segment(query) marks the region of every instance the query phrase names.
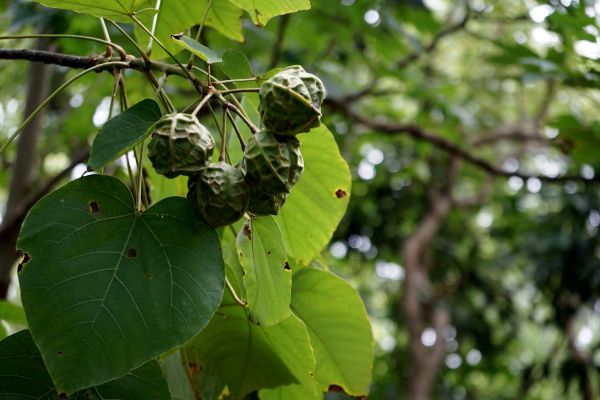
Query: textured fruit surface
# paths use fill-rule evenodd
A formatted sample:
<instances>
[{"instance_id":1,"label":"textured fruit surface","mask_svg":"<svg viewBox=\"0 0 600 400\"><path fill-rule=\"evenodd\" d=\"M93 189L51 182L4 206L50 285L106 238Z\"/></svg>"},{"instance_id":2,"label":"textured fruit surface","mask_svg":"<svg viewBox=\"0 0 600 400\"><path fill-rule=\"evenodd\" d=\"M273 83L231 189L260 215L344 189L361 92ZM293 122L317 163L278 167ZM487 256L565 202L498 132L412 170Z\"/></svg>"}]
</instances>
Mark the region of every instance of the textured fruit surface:
<instances>
[{"instance_id":1,"label":"textured fruit surface","mask_svg":"<svg viewBox=\"0 0 600 400\"><path fill-rule=\"evenodd\" d=\"M165 116L158 121L154 126L151 140L148 146L149 150L149 159L157 172L169 178L173 178L179 175L186 175L190 176L202 170L210 160L215 146L214 139L208 130L198 121L196 117L190 114L177 113Z\"/></svg>"},{"instance_id":2,"label":"textured fruit surface","mask_svg":"<svg viewBox=\"0 0 600 400\"><path fill-rule=\"evenodd\" d=\"M288 194L284 193L274 196L265 194L264 192L251 190L250 191L250 198L248 206L248 211L255 215L277 215L287 199Z\"/></svg>"},{"instance_id":3,"label":"textured fruit surface","mask_svg":"<svg viewBox=\"0 0 600 400\"><path fill-rule=\"evenodd\" d=\"M249 188L241 171L237 168L223 162L208 164L201 174L191 177L188 183L188 197L195 205L206 221L213 227L228 225L240 219L246 211L248 205L249 195Z\"/></svg>"},{"instance_id":4,"label":"textured fruit surface","mask_svg":"<svg viewBox=\"0 0 600 400\"><path fill-rule=\"evenodd\" d=\"M301 66L291 66L278 73L261 85L259 93L259 111L264 126L269 130L279 135L292 136L298 133L305 132L320 125L321 107L325 94L325 88L320 79L314 75L306 72Z\"/></svg>"},{"instance_id":5,"label":"textured fruit surface","mask_svg":"<svg viewBox=\"0 0 600 400\"><path fill-rule=\"evenodd\" d=\"M242 170L253 191L261 191L268 195L274 196L284 193L288 193L302 175L304 164L300 149L300 143L295 137L277 137L269 132L259 132L248 140L241 165Z\"/></svg>"}]
</instances>

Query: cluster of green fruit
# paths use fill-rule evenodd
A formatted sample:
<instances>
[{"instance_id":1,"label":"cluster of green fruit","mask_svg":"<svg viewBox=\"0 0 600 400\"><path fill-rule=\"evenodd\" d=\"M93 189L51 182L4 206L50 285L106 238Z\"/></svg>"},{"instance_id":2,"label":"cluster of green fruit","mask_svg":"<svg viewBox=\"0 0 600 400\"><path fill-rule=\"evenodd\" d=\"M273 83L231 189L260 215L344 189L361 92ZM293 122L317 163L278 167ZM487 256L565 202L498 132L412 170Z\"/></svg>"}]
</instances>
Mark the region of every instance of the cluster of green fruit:
<instances>
[{"instance_id":1,"label":"cluster of green fruit","mask_svg":"<svg viewBox=\"0 0 600 400\"><path fill-rule=\"evenodd\" d=\"M318 77L306 72L301 66L292 66L281 71L261 85L259 93L259 111L264 130L253 135L246 144L242 161L235 166L223 162L211 163L215 145L213 137L194 115L178 113L165 116L155 123L149 147L149 157L156 171L170 179L180 175L189 176L188 187L188 197L209 224L214 227L228 225L238 220L247 212L256 215L277 215L291 190L303 173L304 164L296 134L306 132L320 124L321 107L325 94L324 86Z\"/></svg>"}]
</instances>

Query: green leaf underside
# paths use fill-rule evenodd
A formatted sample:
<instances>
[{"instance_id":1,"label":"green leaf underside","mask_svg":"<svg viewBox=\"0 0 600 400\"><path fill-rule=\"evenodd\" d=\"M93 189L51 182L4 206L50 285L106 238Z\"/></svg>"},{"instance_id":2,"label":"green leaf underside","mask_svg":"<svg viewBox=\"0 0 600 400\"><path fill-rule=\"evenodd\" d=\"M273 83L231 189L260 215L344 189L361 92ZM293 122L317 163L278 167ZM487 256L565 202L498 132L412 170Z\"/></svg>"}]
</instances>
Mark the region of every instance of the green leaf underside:
<instances>
[{"instance_id":1,"label":"green leaf underside","mask_svg":"<svg viewBox=\"0 0 600 400\"><path fill-rule=\"evenodd\" d=\"M27 325L25 314L23 308L19 305L11 303L5 300L0 300L0 319L8 322L25 326Z\"/></svg>"},{"instance_id":2,"label":"green leaf underside","mask_svg":"<svg viewBox=\"0 0 600 400\"><path fill-rule=\"evenodd\" d=\"M141 214L134 210L132 197L127 187L118 180L107 176L92 175L73 181L44 198L33 207L25 221L18 242L18 248L32 257L19 274L23 302L32 335L59 390L69 393L109 381L161 354L186 342L208 323L221 301L224 281L224 266L216 232L198 220L187 199L174 197L163 200Z\"/></svg>"},{"instance_id":3,"label":"green leaf underside","mask_svg":"<svg viewBox=\"0 0 600 400\"><path fill-rule=\"evenodd\" d=\"M159 105L153 100L149 99L145 99L108 121L95 138L90 152L89 165L94 169L98 170L129 150L136 144L143 140L146 136L150 127L161 117L161 111Z\"/></svg>"},{"instance_id":4,"label":"green leaf underside","mask_svg":"<svg viewBox=\"0 0 600 400\"><path fill-rule=\"evenodd\" d=\"M25 330L6 338L0 342L0 399L23 400L38 399L51 400L56 400L60 398L46 369L38 349L34 343L29 331ZM156 361L150 361L139 368L126 374L118 379L96 387L82 390L69 397L71 399L133 399L166 400L171 399L167 385Z\"/></svg>"},{"instance_id":5,"label":"green leaf underside","mask_svg":"<svg viewBox=\"0 0 600 400\"><path fill-rule=\"evenodd\" d=\"M287 261L285 249L278 226L273 217L268 216L252 219L242 228L237 237L237 248L240 262L245 272L243 277L251 318L254 322L266 326L277 324L288 317L291 312L289 308L291 292L291 282L292 272Z\"/></svg>"},{"instance_id":6,"label":"green leaf underside","mask_svg":"<svg viewBox=\"0 0 600 400\"><path fill-rule=\"evenodd\" d=\"M180 351L176 351L160 362L160 366L164 374L168 384L171 395L171 400L195 400L194 391L187 372L184 366L182 356Z\"/></svg>"},{"instance_id":7,"label":"green leaf underside","mask_svg":"<svg viewBox=\"0 0 600 400\"><path fill-rule=\"evenodd\" d=\"M373 361L373 341L371 329L367 314L359 295L348 283L328 272L309 268L305 268L294 274L292 294L292 310L305 324L310 337L316 360L316 372L315 377L319 389L326 391L332 384L342 387L346 393L355 396L367 395L370 381Z\"/></svg>"},{"instance_id":8,"label":"green leaf underside","mask_svg":"<svg viewBox=\"0 0 600 400\"><path fill-rule=\"evenodd\" d=\"M302 265L306 265L319 254L329 242L348 206L351 189L351 176L348 166L342 157L332 134L324 124L306 133L296 135L301 143L301 150L305 165L304 173L299 181L293 188L290 195L280 213L276 218L284 238L288 255Z\"/></svg>"},{"instance_id":9,"label":"green leaf underside","mask_svg":"<svg viewBox=\"0 0 600 400\"><path fill-rule=\"evenodd\" d=\"M310 386L314 369L314 359L306 329L300 320L292 315L278 324L267 327L256 325L250 322L244 310L236 304L226 294L226 300L211 322L186 348L188 362L204 363L214 370L227 385L233 397L237 399L254 390L265 388L273 388L283 385L291 385L305 383Z\"/></svg>"},{"instance_id":10,"label":"green leaf underside","mask_svg":"<svg viewBox=\"0 0 600 400\"><path fill-rule=\"evenodd\" d=\"M248 12L254 23L261 26L266 24L272 17L298 11L310 9L310 0L280 0L276 1L268 0L228 0L232 3Z\"/></svg>"},{"instance_id":11,"label":"green leaf underside","mask_svg":"<svg viewBox=\"0 0 600 400\"><path fill-rule=\"evenodd\" d=\"M171 37L178 45L188 50L209 64L218 63L222 62L221 56L214 51L196 41L196 40L184 35L175 35Z\"/></svg>"},{"instance_id":12,"label":"green leaf underside","mask_svg":"<svg viewBox=\"0 0 600 400\"><path fill-rule=\"evenodd\" d=\"M48 7L57 8L78 12L98 17L103 17L118 22L131 22L130 14L139 12L145 20L151 18L154 13L154 2L150 0L34 0L37 2Z\"/></svg>"}]
</instances>

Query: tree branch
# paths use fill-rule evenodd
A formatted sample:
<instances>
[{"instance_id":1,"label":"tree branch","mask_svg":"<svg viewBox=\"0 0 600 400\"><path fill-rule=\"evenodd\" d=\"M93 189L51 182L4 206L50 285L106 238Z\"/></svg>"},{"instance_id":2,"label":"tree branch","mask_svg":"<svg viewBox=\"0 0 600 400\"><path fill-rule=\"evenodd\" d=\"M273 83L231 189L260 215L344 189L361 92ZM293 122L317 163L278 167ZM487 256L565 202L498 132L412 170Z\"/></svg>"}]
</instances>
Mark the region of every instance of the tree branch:
<instances>
[{"instance_id":1,"label":"tree branch","mask_svg":"<svg viewBox=\"0 0 600 400\"><path fill-rule=\"evenodd\" d=\"M447 28L442 30L436 34L429 44L423 48L416 49L400 60L398 61L396 65L398 69L403 69L418 59L425 54L432 53L436 48L442 39L446 37L463 29L466 25L470 17L470 13L468 11L462 20L458 23Z\"/></svg>"},{"instance_id":2,"label":"tree branch","mask_svg":"<svg viewBox=\"0 0 600 400\"><path fill-rule=\"evenodd\" d=\"M394 123L368 118L355 111L347 104L339 100L328 98L324 103L341 112L353 121L382 133L391 134L406 134L414 139L428 142L439 149L459 158L492 175L509 177L514 176L524 179L535 178L548 182L581 181L591 181L600 182L600 175L591 179L587 179L579 175L565 175L554 177L544 175L507 171L473 154L454 143L422 128L414 124L410 124Z\"/></svg>"},{"instance_id":3,"label":"tree branch","mask_svg":"<svg viewBox=\"0 0 600 400\"><path fill-rule=\"evenodd\" d=\"M24 49L0 49L0 60L4 59L9 60L25 60L35 62L58 65L74 69L86 69L109 62L118 61L123 61L121 57L106 57L105 55L83 56L64 54L48 51ZM147 71L151 70L165 73L169 75L176 75L189 79L188 75L181 70L177 65L154 61L147 62L141 58L136 58L128 54L126 61L128 66L122 66L108 65L105 69L101 68L96 71L99 72L106 70L114 71L116 69L130 69L142 71Z\"/></svg>"},{"instance_id":4,"label":"tree branch","mask_svg":"<svg viewBox=\"0 0 600 400\"><path fill-rule=\"evenodd\" d=\"M289 25L290 14L284 14L280 19L277 31L277 36L276 41L273 47L272 46L271 59L269 65L270 65L269 69L272 69L276 67L278 63L282 53L283 47L283 43L285 38L285 34Z\"/></svg>"},{"instance_id":5,"label":"tree branch","mask_svg":"<svg viewBox=\"0 0 600 400\"><path fill-rule=\"evenodd\" d=\"M444 185L440 188L431 187L429 194L430 207L427 213L421 220L416 228L405 241L402 248L402 254L406 272L403 294L399 301L404 313L405 321L409 335L409 344L412 366L411 378L409 382L409 398L416 400L429 400L434 379L445 353L443 335L450 322L449 314L441 305L432 303L431 283L429 275L429 269L427 254L436 235L452 208L453 203L451 193L453 185L457 177L460 167L459 158L453 158L447 171ZM436 340L431 348L427 348L421 341L421 336L426 324L428 319L436 333ZM428 310L431 306L431 311L428 316Z\"/></svg>"}]
</instances>

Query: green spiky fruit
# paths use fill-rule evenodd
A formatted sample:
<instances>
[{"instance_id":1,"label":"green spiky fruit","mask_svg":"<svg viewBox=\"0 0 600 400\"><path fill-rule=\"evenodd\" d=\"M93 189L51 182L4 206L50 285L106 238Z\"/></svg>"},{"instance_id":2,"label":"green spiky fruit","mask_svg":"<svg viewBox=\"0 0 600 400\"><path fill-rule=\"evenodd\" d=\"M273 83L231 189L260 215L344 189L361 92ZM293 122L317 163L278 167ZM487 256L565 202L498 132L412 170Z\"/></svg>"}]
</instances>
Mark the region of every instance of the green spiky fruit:
<instances>
[{"instance_id":1,"label":"green spiky fruit","mask_svg":"<svg viewBox=\"0 0 600 400\"><path fill-rule=\"evenodd\" d=\"M241 168L248 183L254 192L260 191L269 196L274 196L289 192L302 175L304 164L300 149L300 143L295 137L277 137L269 132L259 132L251 137L248 141L241 164Z\"/></svg>"},{"instance_id":2,"label":"green spiky fruit","mask_svg":"<svg viewBox=\"0 0 600 400\"><path fill-rule=\"evenodd\" d=\"M265 194L264 192L258 191L253 191L251 188L250 194L250 198L248 206L248 211L255 215L277 215L287 199L288 194L284 193L274 196Z\"/></svg>"},{"instance_id":3,"label":"green spiky fruit","mask_svg":"<svg viewBox=\"0 0 600 400\"><path fill-rule=\"evenodd\" d=\"M292 136L309 130L320 125L321 107L325 94L325 88L320 79L314 75L306 72L301 66L292 66L281 71L261 85L259 93L259 112L264 126L269 130L283 136Z\"/></svg>"},{"instance_id":4,"label":"green spiky fruit","mask_svg":"<svg viewBox=\"0 0 600 400\"><path fill-rule=\"evenodd\" d=\"M223 162L208 164L201 173L190 178L188 185L188 198L191 200L207 222L213 227L228 225L240 219L246 211L248 205L249 195L249 189L242 172L237 168Z\"/></svg>"},{"instance_id":5,"label":"green spiky fruit","mask_svg":"<svg viewBox=\"0 0 600 400\"><path fill-rule=\"evenodd\" d=\"M214 139L210 133L198 120L194 115L178 113L165 116L154 124L151 140L148 146L149 152L149 158L156 171L168 178L173 178L179 175L185 175L190 176L201 171L210 160L215 146Z\"/></svg>"}]
</instances>

